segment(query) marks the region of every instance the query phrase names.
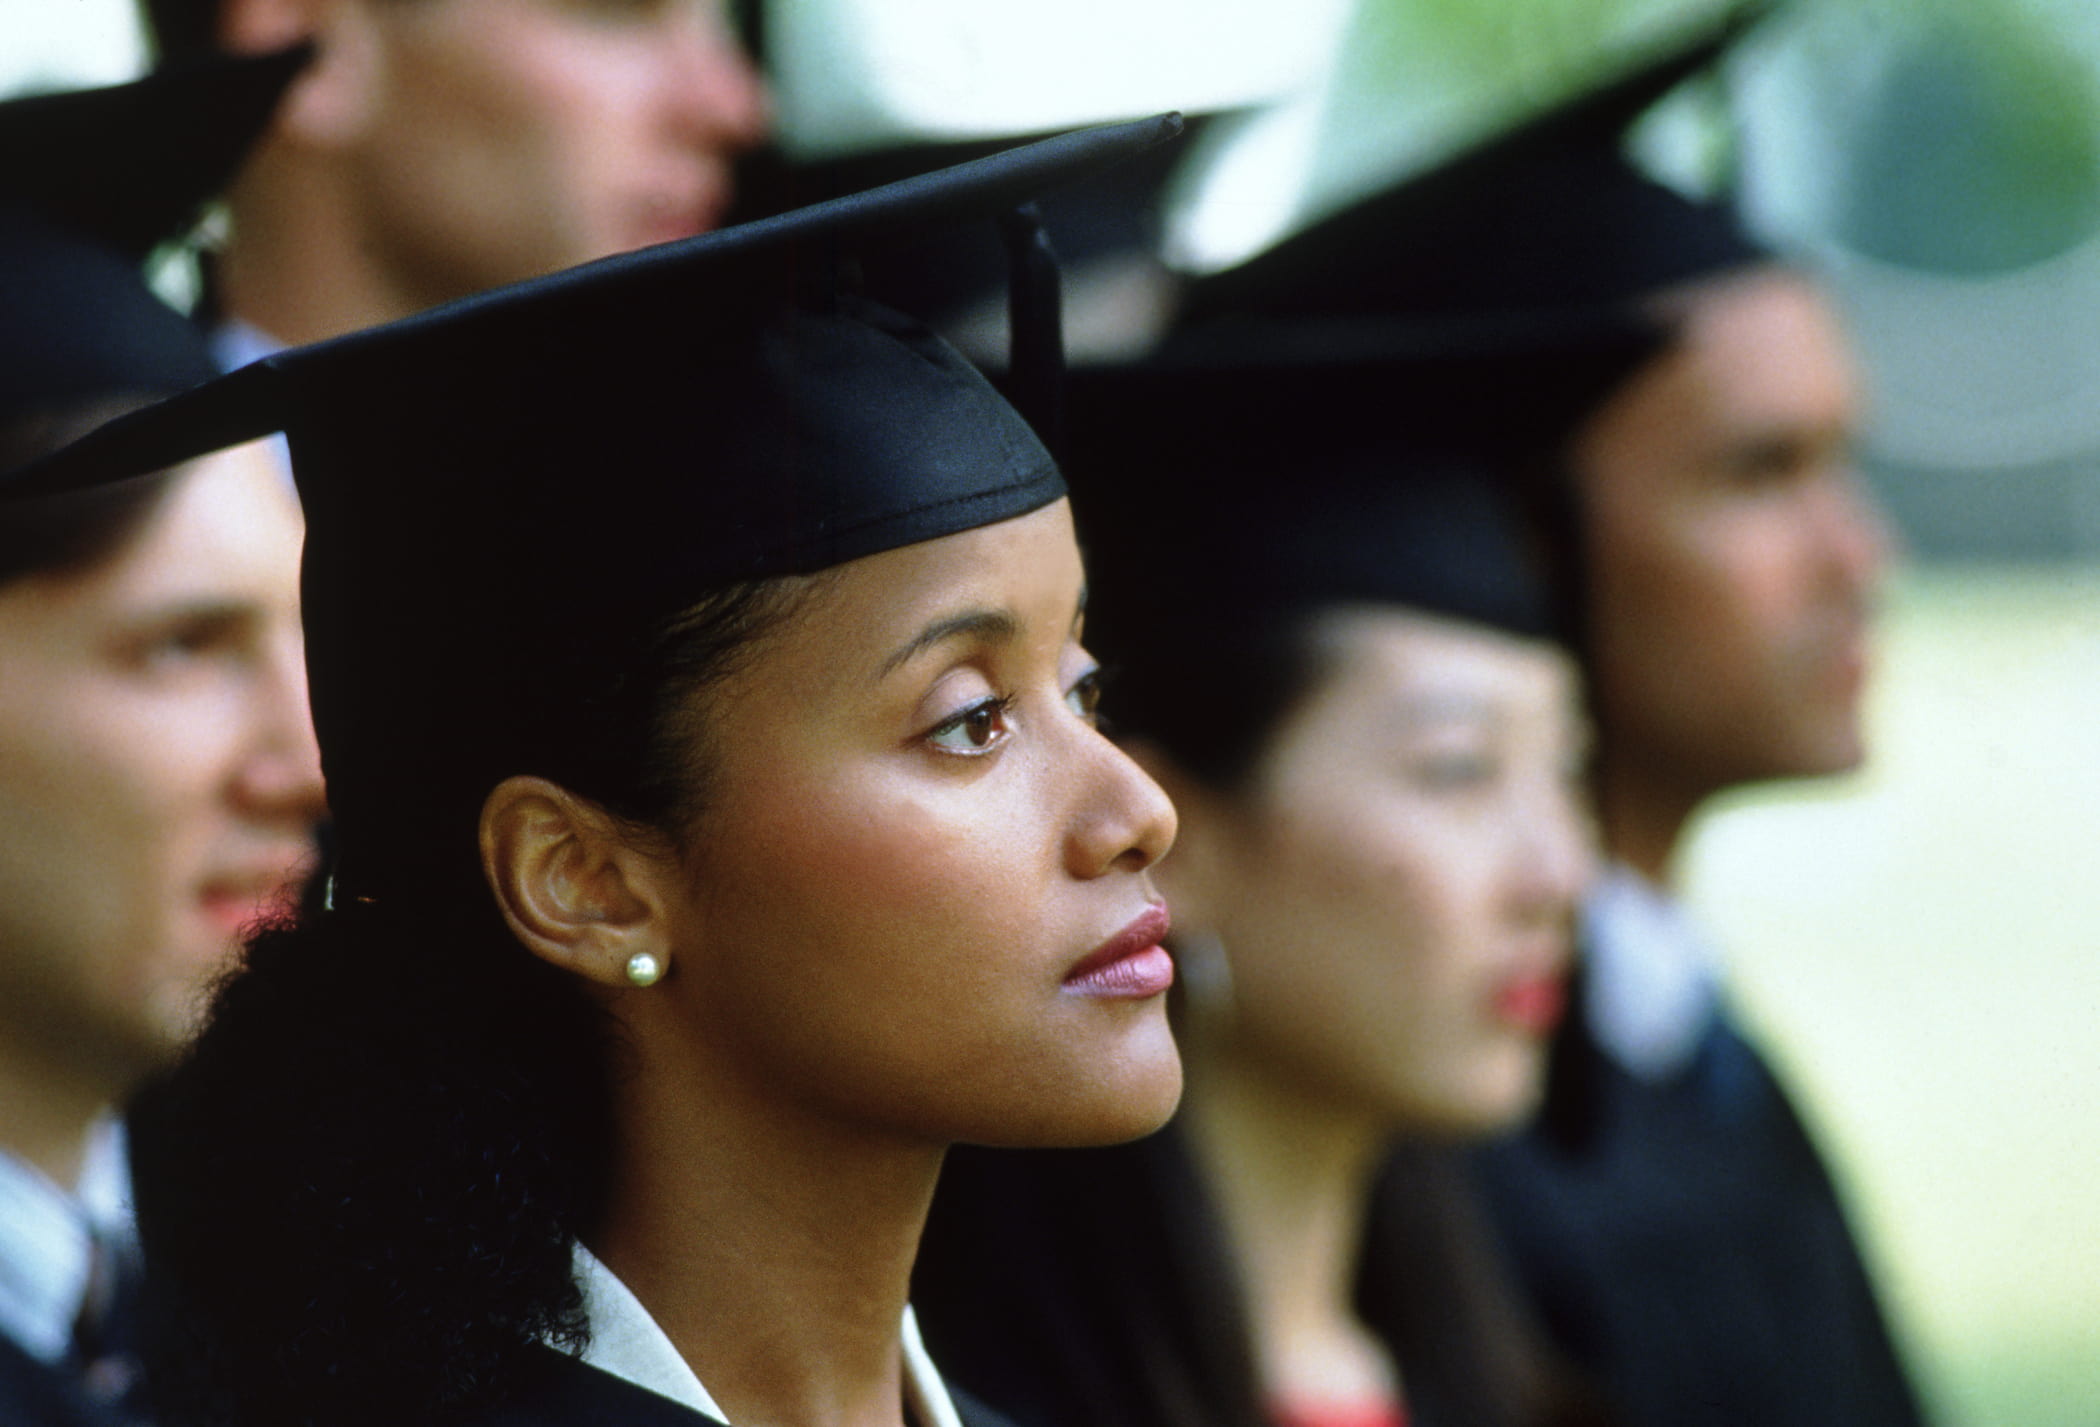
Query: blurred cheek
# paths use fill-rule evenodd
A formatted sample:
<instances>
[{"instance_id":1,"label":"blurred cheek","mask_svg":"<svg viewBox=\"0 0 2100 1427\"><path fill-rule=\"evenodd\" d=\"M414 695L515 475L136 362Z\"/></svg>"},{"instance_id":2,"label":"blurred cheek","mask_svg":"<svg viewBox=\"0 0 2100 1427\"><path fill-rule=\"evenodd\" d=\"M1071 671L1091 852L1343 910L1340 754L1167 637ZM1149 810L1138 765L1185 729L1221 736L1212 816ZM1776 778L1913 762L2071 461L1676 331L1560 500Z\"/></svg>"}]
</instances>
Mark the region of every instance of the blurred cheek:
<instances>
[{"instance_id":1,"label":"blurred cheek","mask_svg":"<svg viewBox=\"0 0 2100 1427\"><path fill-rule=\"evenodd\" d=\"M1257 981L1273 981L1272 994L1288 1001L1344 1005L1370 992L1379 1001L1393 1001L1392 981L1409 948L1419 946L1441 919L1436 904L1434 862L1427 857L1418 811L1395 801L1329 793L1304 805L1325 810L1324 816L1281 812L1245 858L1238 880L1252 892L1241 902L1250 912L1262 948L1249 947Z\"/></svg>"},{"instance_id":2,"label":"blurred cheek","mask_svg":"<svg viewBox=\"0 0 2100 1427\"><path fill-rule=\"evenodd\" d=\"M57 959L74 1014L144 1042L170 1041L191 1024L202 985L230 953L229 941L201 918L192 883L209 825L194 815L179 769L157 767L139 754L155 746L151 739L113 747L79 740L55 749L33 776L15 759L0 765L0 877L9 905L0 919L20 945L43 948Z\"/></svg>"}]
</instances>

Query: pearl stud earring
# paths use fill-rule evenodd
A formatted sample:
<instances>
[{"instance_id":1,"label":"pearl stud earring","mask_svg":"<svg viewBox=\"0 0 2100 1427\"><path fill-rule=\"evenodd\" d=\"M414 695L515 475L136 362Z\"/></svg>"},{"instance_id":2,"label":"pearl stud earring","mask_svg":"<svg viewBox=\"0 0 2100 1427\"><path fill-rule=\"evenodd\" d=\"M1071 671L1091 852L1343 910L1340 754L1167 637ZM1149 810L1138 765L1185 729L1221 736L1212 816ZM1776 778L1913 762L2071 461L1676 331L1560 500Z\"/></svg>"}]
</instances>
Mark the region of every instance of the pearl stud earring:
<instances>
[{"instance_id":1,"label":"pearl stud earring","mask_svg":"<svg viewBox=\"0 0 2100 1427\"><path fill-rule=\"evenodd\" d=\"M650 987L660 980L665 970L663 963L653 954L646 952L636 952L626 963L626 975L631 984L638 987Z\"/></svg>"}]
</instances>

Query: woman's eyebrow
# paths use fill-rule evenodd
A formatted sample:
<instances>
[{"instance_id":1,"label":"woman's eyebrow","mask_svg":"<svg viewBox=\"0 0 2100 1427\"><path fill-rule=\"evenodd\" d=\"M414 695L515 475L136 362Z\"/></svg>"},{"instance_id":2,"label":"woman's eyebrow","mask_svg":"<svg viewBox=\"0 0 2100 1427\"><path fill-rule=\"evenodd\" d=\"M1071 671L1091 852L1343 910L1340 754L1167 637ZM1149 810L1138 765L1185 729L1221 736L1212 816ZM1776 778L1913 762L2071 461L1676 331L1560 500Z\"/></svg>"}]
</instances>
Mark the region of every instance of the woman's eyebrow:
<instances>
[{"instance_id":1,"label":"woman's eyebrow","mask_svg":"<svg viewBox=\"0 0 2100 1427\"><path fill-rule=\"evenodd\" d=\"M990 609L972 609L936 620L895 651L884 661L877 675L878 680L887 677L903 665L932 647L959 638L971 638L990 643L1010 643L1020 632L1019 620L1010 611Z\"/></svg>"}]
</instances>

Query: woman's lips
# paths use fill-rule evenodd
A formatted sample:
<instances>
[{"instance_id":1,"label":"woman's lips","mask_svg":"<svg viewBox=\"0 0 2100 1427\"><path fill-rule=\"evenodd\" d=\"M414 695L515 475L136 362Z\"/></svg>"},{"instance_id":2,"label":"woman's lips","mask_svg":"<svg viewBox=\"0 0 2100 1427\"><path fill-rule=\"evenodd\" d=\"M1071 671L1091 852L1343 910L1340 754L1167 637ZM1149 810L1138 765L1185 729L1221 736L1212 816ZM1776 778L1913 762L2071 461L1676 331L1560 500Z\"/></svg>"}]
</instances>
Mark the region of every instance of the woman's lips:
<instances>
[{"instance_id":1,"label":"woman's lips","mask_svg":"<svg viewBox=\"0 0 2100 1427\"><path fill-rule=\"evenodd\" d=\"M1514 1029L1541 1037L1548 1035L1560 1024L1567 1010L1568 984L1565 973L1521 973L1506 978L1497 985L1491 1001L1492 1013L1497 1020Z\"/></svg>"},{"instance_id":2,"label":"woman's lips","mask_svg":"<svg viewBox=\"0 0 2100 1427\"><path fill-rule=\"evenodd\" d=\"M1075 964L1062 980L1063 989L1071 994L1106 999L1145 999L1164 993L1174 981L1173 960L1161 945L1172 923L1165 903L1155 903L1115 936Z\"/></svg>"}]
</instances>

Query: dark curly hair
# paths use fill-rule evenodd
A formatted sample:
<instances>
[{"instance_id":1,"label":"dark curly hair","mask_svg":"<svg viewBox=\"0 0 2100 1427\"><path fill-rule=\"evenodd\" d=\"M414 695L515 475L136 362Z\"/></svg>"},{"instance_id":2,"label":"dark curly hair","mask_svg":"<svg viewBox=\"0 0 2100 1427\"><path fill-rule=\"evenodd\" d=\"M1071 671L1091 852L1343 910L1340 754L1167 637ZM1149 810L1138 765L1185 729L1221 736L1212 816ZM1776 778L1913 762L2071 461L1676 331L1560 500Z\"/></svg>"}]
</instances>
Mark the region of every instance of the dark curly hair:
<instances>
[{"instance_id":1,"label":"dark curly hair","mask_svg":"<svg viewBox=\"0 0 2100 1427\"><path fill-rule=\"evenodd\" d=\"M433 1419L496 1399L539 1342L579 1347L587 1331L570 1268L572 1244L604 1203L610 1154L610 1101L621 1050L608 1020L577 979L532 957L512 938L486 887L464 858L445 879L260 931L217 993L206 1030L175 1073L143 1100L133 1118L139 1226L148 1261L145 1338L155 1408L164 1421L244 1427ZM547 773L644 833L675 837L704 798L704 696L796 608L809 579L761 581L727 590L638 637L616 685L581 695L554 692L520 724L539 748L518 750L521 772ZM474 827L442 830L471 844Z\"/></svg>"}]
</instances>

